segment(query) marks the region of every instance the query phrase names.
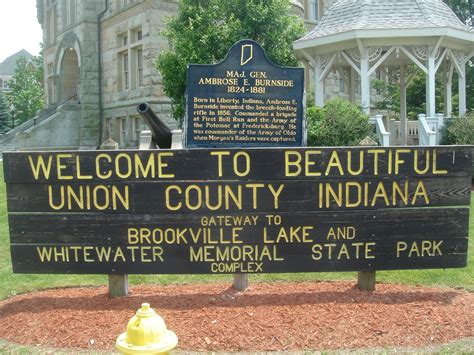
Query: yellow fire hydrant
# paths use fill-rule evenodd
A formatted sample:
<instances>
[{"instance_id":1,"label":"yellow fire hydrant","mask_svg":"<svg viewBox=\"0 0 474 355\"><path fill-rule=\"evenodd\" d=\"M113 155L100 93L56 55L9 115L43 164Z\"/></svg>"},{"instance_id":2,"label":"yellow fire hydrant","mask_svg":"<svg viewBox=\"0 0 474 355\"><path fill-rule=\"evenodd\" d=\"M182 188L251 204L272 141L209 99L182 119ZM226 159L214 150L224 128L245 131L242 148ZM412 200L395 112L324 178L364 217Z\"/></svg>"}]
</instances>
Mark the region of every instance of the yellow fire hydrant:
<instances>
[{"instance_id":1,"label":"yellow fire hydrant","mask_svg":"<svg viewBox=\"0 0 474 355\"><path fill-rule=\"evenodd\" d=\"M127 327L126 332L121 334L117 339L116 344L116 348L123 353L128 354L165 354L175 348L178 342L178 339L175 333L167 329L164 320L152 309L148 303L143 303L141 307L129 321Z\"/></svg>"}]
</instances>

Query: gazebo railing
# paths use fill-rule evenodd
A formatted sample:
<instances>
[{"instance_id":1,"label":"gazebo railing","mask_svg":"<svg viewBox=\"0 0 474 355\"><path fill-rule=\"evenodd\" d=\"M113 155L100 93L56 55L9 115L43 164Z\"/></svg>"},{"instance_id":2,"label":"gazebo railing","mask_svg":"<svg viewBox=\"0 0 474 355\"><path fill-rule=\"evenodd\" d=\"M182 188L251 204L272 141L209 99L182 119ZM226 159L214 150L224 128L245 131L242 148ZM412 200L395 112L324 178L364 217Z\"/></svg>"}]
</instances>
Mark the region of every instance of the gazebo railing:
<instances>
[{"instance_id":1,"label":"gazebo railing","mask_svg":"<svg viewBox=\"0 0 474 355\"><path fill-rule=\"evenodd\" d=\"M432 146L440 144L441 138L441 130L444 125L445 118L443 114L436 114L435 117L428 117L424 114L418 114L419 128L419 145Z\"/></svg>"},{"instance_id":2,"label":"gazebo railing","mask_svg":"<svg viewBox=\"0 0 474 355\"><path fill-rule=\"evenodd\" d=\"M374 125L375 125L375 132L381 146L389 146L390 144L390 134L387 130L384 124L382 115L377 115L374 117L369 118L369 122Z\"/></svg>"},{"instance_id":3,"label":"gazebo railing","mask_svg":"<svg viewBox=\"0 0 474 355\"><path fill-rule=\"evenodd\" d=\"M419 138L419 123L416 121L407 121L407 132L408 138L417 139Z\"/></svg>"},{"instance_id":4,"label":"gazebo railing","mask_svg":"<svg viewBox=\"0 0 474 355\"><path fill-rule=\"evenodd\" d=\"M389 132L390 130L390 141L391 145L403 145L402 142L403 140L401 134L401 122L398 120L391 119L389 123L390 125ZM419 135L418 128L419 124L418 121L408 120L407 123L407 130L406 128L407 136L407 145L418 145L419 139Z\"/></svg>"},{"instance_id":5,"label":"gazebo railing","mask_svg":"<svg viewBox=\"0 0 474 355\"><path fill-rule=\"evenodd\" d=\"M425 146L432 146L440 144L442 137L442 128L445 124L446 118L443 114L436 114L435 117L428 117L424 114L418 114L418 121L407 121L407 141L408 145L418 144ZM401 145L402 140L401 133L400 121L390 120L387 128L382 115L377 115L374 117L370 117L369 122L375 126L375 134L379 141L381 146L397 145Z\"/></svg>"}]
</instances>

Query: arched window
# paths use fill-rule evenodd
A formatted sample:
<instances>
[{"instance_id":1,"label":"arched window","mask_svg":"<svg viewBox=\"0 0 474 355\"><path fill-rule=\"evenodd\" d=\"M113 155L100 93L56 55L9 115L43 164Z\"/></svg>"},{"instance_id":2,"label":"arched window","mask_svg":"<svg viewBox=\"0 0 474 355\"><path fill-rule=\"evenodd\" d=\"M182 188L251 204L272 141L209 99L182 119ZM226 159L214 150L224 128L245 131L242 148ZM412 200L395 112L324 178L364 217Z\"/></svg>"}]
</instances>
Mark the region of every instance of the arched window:
<instances>
[{"instance_id":1,"label":"arched window","mask_svg":"<svg viewBox=\"0 0 474 355\"><path fill-rule=\"evenodd\" d=\"M63 58L62 57L60 76L60 89L61 94L60 101L62 102L69 99L77 97L78 91L78 78L79 72L78 57L76 52L74 48L69 48L65 50Z\"/></svg>"}]
</instances>

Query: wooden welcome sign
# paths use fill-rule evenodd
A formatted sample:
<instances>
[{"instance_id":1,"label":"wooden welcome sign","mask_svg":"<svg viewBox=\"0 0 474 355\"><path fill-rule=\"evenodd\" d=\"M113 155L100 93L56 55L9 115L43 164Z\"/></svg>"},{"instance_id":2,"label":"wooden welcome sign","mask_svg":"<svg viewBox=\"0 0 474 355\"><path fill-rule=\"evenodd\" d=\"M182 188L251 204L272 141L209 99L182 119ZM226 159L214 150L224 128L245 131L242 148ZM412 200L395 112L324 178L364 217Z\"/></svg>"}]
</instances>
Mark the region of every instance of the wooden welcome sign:
<instances>
[{"instance_id":1,"label":"wooden welcome sign","mask_svg":"<svg viewBox=\"0 0 474 355\"><path fill-rule=\"evenodd\" d=\"M471 183L471 149L467 147L393 148L358 147L354 148L294 148L214 149L139 151L97 151L4 153L4 167L7 190L13 272L22 273L164 274L344 271L465 267L467 259L469 206Z\"/></svg>"}]
</instances>

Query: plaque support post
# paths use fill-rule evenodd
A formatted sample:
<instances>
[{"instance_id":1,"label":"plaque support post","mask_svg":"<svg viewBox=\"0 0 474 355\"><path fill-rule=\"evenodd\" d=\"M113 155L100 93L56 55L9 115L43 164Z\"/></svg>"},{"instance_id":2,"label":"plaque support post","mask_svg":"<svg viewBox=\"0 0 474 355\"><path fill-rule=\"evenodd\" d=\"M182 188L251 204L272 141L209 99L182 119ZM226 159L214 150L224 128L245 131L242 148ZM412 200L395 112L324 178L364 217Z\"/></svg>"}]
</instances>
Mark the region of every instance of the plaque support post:
<instances>
[{"instance_id":1,"label":"plaque support post","mask_svg":"<svg viewBox=\"0 0 474 355\"><path fill-rule=\"evenodd\" d=\"M366 291L375 291L376 277L376 271L358 271L358 275L357 286L359 290ZM377 146L378 144L373 140L368 137L367 137L359 143L362 146Z\"/></svg>"},{"instance_id":2,"label":"plaque support post","mask_svg":"<svg viewBox=\"0 0 474 355\"><path fill-rule=\"evenodd\" d=\"M112 298L123 297L128 295L128 274L108 274L109 297ZM100 147L101 150L119 150L119 144L109 137L108 139L104 141Z\"/></svg>"},{"instance_id":3,"label":"plaque support post","mask_svg":"<svg viewBox=\"0 0 474 355\"><path fill-rule=\"evenodd\" d=\"M109 297L112 298L123 297L128 295L128 275L126 274L119 274L117 275L108 275L109 293Z\"/></svg>"},{"instance_id":4,"label":"plaque support post","mask_svg":"<svg viewBox=\"0 0 474 355\"><path fill-rule=\"evenodd\" d=\"M243 291L247 289L248 287L248 274L234 274L234 276L233 287L239 291Z\"/></svg>"},{"instance_id":5,"label":"plaque support post","mask_svg":"<svg viewBox=\"0 0 474 355\"><path fill-rule=\"evenodd\" d=\"M358 277L357 286L359 290L366 291L375 291L376 277L376 271L359 271L358 273Z\"/></svg>"},{"instance_id":6,"label":"plaque support post","mask_svg":"<svg viewBox=\"0 0 474 355\"><path fill-rule=\"evenodd\" d=\"M233 285L234 288L239 291L243 291L247 289L248 287L248 274L233 274L234 278ZM173 140L171 149L180 149L182 148L181 139L181 132L175 131L173 131ZM148 141L142 133L142 137L145 141L146 144Z\"/></svg>"}]
</instances>

